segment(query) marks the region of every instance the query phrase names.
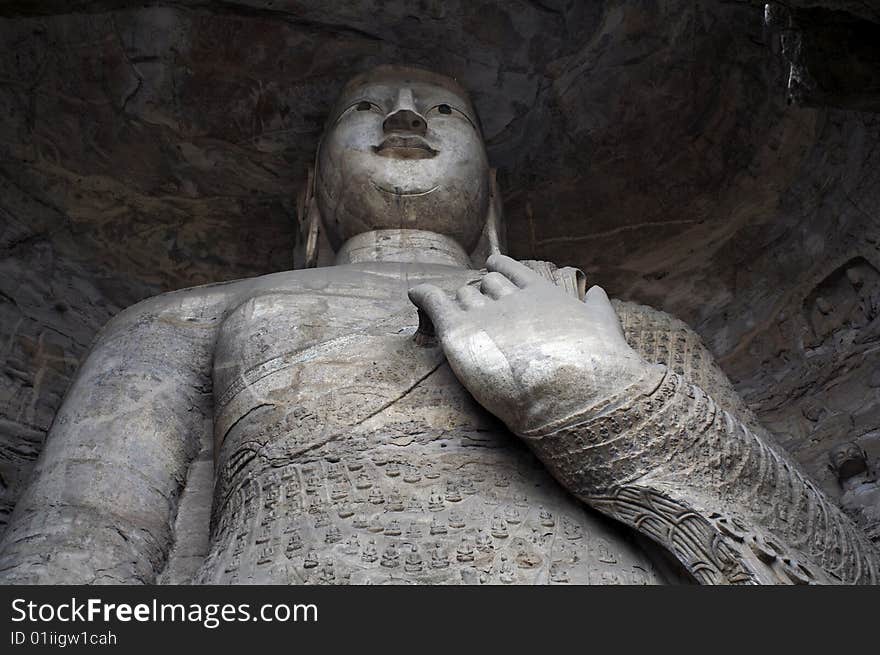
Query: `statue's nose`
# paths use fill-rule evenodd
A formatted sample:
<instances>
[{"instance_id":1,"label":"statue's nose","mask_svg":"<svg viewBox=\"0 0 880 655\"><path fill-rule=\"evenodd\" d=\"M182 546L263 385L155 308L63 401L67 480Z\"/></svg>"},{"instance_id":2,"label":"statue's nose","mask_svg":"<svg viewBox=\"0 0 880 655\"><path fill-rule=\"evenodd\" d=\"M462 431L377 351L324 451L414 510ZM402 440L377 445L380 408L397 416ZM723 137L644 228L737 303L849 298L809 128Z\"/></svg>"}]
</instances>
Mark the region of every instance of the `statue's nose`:
<instances>
[{"instance_id":1,"label":"statue's nose","mask_svg":"<svg viewBox=\"0 0 880 655\"><path fill-rule=\"evenodd\" d=\"M383 123L383 129L386 134L390 132L415 134L423 137L427 130L427 123L425 117L417 112L411 90L402 88L399 93L393 109L386 117Z\"/></svg>"}]
</instances>

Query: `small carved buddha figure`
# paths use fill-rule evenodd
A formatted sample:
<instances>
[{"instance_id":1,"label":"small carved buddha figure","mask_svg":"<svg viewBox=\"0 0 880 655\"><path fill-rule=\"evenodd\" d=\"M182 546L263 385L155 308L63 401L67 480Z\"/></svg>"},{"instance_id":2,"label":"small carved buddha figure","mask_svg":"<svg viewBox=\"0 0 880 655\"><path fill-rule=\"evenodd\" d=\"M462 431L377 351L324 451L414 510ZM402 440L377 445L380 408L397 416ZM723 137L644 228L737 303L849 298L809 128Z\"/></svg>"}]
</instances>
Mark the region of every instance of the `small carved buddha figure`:
<instances>
[{"instance_id":1,"label":"small carved buddha figure","mask_svg":"<svg viewBox=\"0 0 880 655\"><path fill-rule=\"evenodd\" d=\"M440 511L444 509L444 500L443 495L438 491L440 490L435 489L431 493L428 503L428 509L432 511Z\"/></svg>"},{"instance_id":2,"label":"small carved buddha figure","mask_svg":"<svg viewBox=\"0 0 880 655\"><path fill-rule=\"evenodd\" d=\"M288 542L288 547L292 550L296 550L302 547L302 536L296 528L289 529L294 526L289 526L285 529L285 533L290 535Z\"/></svg>"},{"instance_id":3,"label":"small carved buddha figure","mask_svg":"<svg viewBox=\"0 0 880 655\"><path fill-rule=\"evenodd\" d=\"M340 542L342 539L342 535L339 529L336 525L330 525L327 530L325 537L325 544L332 544Z\"/></svg>"},{"instance_id":4,"label":"small carved buddha figure","mask_svg":"<svg viewBox=\"0 0 880 655\"><path fill-rule=\"evenodd\" d=\"M294 531L291 535L288 541L286 548L286 552L289 556L297 551L301 549L303 544L301 535L298 531Z\"/></svg>"},{"instance_id":5,"label":"small carved buddha figure","mask_svg":"<svg viewBox=\"0 0 880 655\"><path fill-rule=\"evenodd\" d=\"M421 526L418 522L410 522L409 526L405 534L406 538L410 540L417 540L421 538L423 534Z\"/></svg>"},{"instance_id":6,"label":"small carved buddha figure","mask_svg":"<svg viewBox=\"0 0 880 655\"><path fill-rule=\"evenodd\" d=\"M338 501L342 500L348 497L350 486L346 483L334 483L331 493L331 500Z\"/></svg>"},{"instance_id":7,"label":"small carved buddha figure","mask_svg":"<svg viewBox=\"0 0 880 655\"><path fill-rule=\"evenodd\" d=\"M500 555L499 578L501 582L508 584L515 582L516 578L516 569L505 554Z\"/></svg>"},{"instance_id":8,"label":"small carved buddha figure","mask_svg":"<svg viewBox=\"0 0 880 655\"><path fill-rule=\"evenodd\" d=\"M357 535L351 535L345 543L343 552L348 555L355 555L359 553L361 549L360 543Z\"/></svg>"},{"instance_id":9,"label":"small carved buddha figure","mask_svg":"<svg viewBox=\"0 0 880 655\"><path fill-rule=\"evenodd\" d=\"M452 528L459 529L466 527L466 522L464 517L461 512L455 510L450 512L447 521L447 525Z\"/></svg>"},{"instance_id":10,"label":"small carved buddha figure","mask_svg":"<svg viewBox=\"0 0 880 655\"><path fill-rule=\"evenodd\" d=\"M493 537L498 538L507 538L509 534L508 528L503 516L497 514L493 517L490 530Z\"/></svg>"},{"instance_id":11,"label":"small carved buddha figure","mask_svg":"<svg viewBox=\"0 0 880 655\"><path fill-rule=\"evenodd\" d=\"M458 487L458 489L462 494L467 495L473 495L477 493L474 482L471 478L467 477L462 479Z\"/></svg>"},{"instance_id":12,"label":"small carved buddha figure","mask_svg":"<svg viewBox=\"0 0 880 655\"><path fill-rule=\"evenodd\" d=\"M266 545L261 551L260 557L257 561L257 564L270 564L275 554L275 548L271 545Z\"/></svg>"},{"instance_id":13,"label":"small carved buddha figure","mask_svg":"<svg viewBox=\"0 0 880 655\"><path fill-rule=\"evenodd\" d=\"M406 557L404 567L407 572L419 572L423 570L424 566L422 557L416 544L412 544L409 552Z\"/></svg>"},{"instance_id":14,"label":"small carved buddha figure","mask_svg":"<svg viewBox=\"0 0 880 655\"><path fill-rule=\"evenodd\" d=\"M476 549L482 552L487 552L493 549L493 544L492 537L483 530L481 528L477 533L475 540L475 545Z\"/></svg>"},{"instance_id":15,"label":"small carved buddha figure","mask_svg":"<svg viewBox=\"0 0 880 655\"><path fill-rule=\"evenodd\" d=\"M367 528L368 531L374 533L380 533L384 532L386 526L383 522L380 514L375 514L371 519Z\"/></svg>"},{"instance_id":16,"label":"small carved buddha figure","mask_svg":"<svg viewBox=\"0 0 880 655\"><path fill-rule=\"evenodd\" d=\"M335 584L337 581L334 564L332 559L328 559L320 569L319 579L322 584Z\"/></svg>"},{"instance_id":17,"label":"small carved buddha figure","mask_svg":"<svg viewBox=\"0 0 880 655\"><path fill-rule=\"evenodd\" d=\"M321 479L316 475L311 475L308 479L306 483L306 490L305 488L307 494L315 494L318 490L321 485Z\"/></svg>"},{"instance_id":18,"label":"small carved buddha figure","mask_svg":"<svg viewBox=\"0 0 880 655\"><path fill-rule=\"evenodd\" d=\"M387 568L394 568L400 566L400 554L396 544L394 542L390 542L383 551L380 565Z\"/></svg>"},{"instance_id":19,"label":"small carved buddha figure","mask_svg":"<svg viewBox=\"0 0 880 655\"><path fill-rule=\"evenodd\" d=\"M555 561L551 564L550 571L550 578L551 582L560 584L569 583L569 579L567 567L565 563L560 561Z\"/></svg>"},{"instance_id":20,"label":"small carved buddha figure","mask_svg":"<svg viewBox=\"0 0 880 655\"><path fill-rule=\"evenodd\" d=\"M520 523L522 519L519 511L514 507L512 506L507 508L505 512L505 519L507 523L515 525Z\"/></svg>"},{"instance_id":21,"label":"small carved buddha figure","mask_svg":"<svg viewBox=\"0 0 880 655\"><path fill-rule=\"evenodd\" d=\"M240 554L234 554L230 561L228 568L228 572L237 571L240 565Z\"/></svg>"},{"instance_id":22,"label":"small carved buddha figure","mask_svg":"<svg viewBox=\"0 0 880 655\"><path fill-rule=\"evenodd\" d=\"M303 564L303 568L307 569L316 568L319 564L318 553L314 550L309 550L304 560Z\"/></svg>"},{"instance_id":23,"label":"small carved buddha figure","mask_svg":"<svg viewBox=\"0 0 880 655\"><path fill-rule=\"evenodd\" d=\"M330 520L327 511L323 509L321 509L314 514L313 525L316 529L324 527L328 525Z\"/></svg>"},{"instance_id":24,"label":"small carved buddha figure","mask_svg":"<svg viewBox=\"0 0 880 655\"><path fill-rule=\"evenodd\" d=\"M366 563L371 563L375 562L378 558L378 551L376 545L375 539L370 539L366 546L364 548L362 554L362 561Z\"/></svg>"},{"instance_id":25,"label":"small carved buddha figure","mask_svg":"<svg viewBox=\"0 0 880 655\"><path fill-rule=\"evenodd\" d=\"M833 449L830 454L831 465L838 479L842 486L852 484L849 482L858 476L863 477L869 475L867 456L863 448L857 442L849 441L838 446Z\"/></svg>"},{"instance_id":26,"label":"small carved buddha figure","mask_svg":"<svg viewBox=\"0 0 880 655\"><path fill-rule=\"evenodd\" d=\"M395 489L391 491L388 497L387 504L387 511L401 512L404 511L405 507L403 499L399 490Z\"/></svg>"},{"instance_id":27,"label":"small carved buddha figure","mask_svg":"<svg viewBox=\"0 0 880 655\"><path fill-rule=\"evenodd\" d=\"M570 561L570 579L602 581L607 559L646 571L651 582L670 581L658 562L672 555L690 578L706 584L794 582L778 563L789 562L813 582L877 582L880 557L859 529L818 490L757 422L693 331L666 313L609 298L575 269L507 258L502 203L474 105L455 79L420 69L384 65L354 78L343 88L330 114L299 202L294 271L166 293L124 310L101 331L57 415L38 463L0 542L0 581L7 583L301 581L314 579L298 567L257 566L266 543L293 524L303 537L303 569L316 568L338 548L324 538L331 523L342 539L371 534L366 514L384 513L394 492L417 498L435 515L455 504L431 560L432 579L450 583L488 579L469 564L476 556L465 525L490 526L491 535L519 532L542 505L564 526L555 538L537 543L535 562ZM749 536L773 541L781 550L770 565L715 522L719 515L734 516ZM372 541L345 564L364 582L388 580ZM357 514L339 515L323 472L337 463ZM396 544L388 544L380 557L383 567L406 579ZM303 490L279 496L280 471ZM464 475L480 482L475 490L444 482ZM417 462L421 474L401 473L400 461ZM501 579L524 580L507 561ZM641 547L628 532L641 531L652 543ZM610 557L588 547L602 538ZM457 548L455 566L439 552Z\"/></svg>"},{"instance_id":28,"label":"small carved buddha figure","mask_svg":"<svg viewBox=\"0 0 880 655\"><path fill-rule=\"evenodd\" d=\"M342 480L343 474L339 463L329 463L327 471L327 478L332 481L337 481Z\"/></svg>"},{"instance_id":29,"label":"small carved buddha figure","mask_svg":"<svg viewBox=\"0 0 880 655\"><path fill-rule=\"evenodd\" d=\"M369 502L375 505L379 505L384 503L385 499L383 494L379 487L373 487L370 492L369 497Z\"/></svg>"},{"instance_id":30,"label":"small carved buddha figure","mask_svg":"<svg viewBox=\"0 0 880 655\"><path fill-rule=\"evenodd\" d=\"M413 466L407 466L404 474L403 481L409 483L414 484L420 481L421 475L417 467Z\"/></svg>"},{"instance_id":31,"label":"small carved buddha figure","mask_svg":"<svg viewBox=\"0 0 880 655\"><path fill-rule=\"evenodd\" d=\"M475 558L474 548L470 540L466 535L462 535L459 545L456 552L456 559L460 562L466 563L467 562L473 562Z\"/></svg>"},{"instance_id":32,"label":"small carved buddha figure","mask_svg":"<svg viewBox=\"0 0 880 655\"><path fill-rule=\"evenodd\" d=\"M445 521L438 515L434 515L429 530L431 535L435 535L446 534L448 531Z\"/></svg>"},{"instance_id":33,"label":"small carved buddha figure","mask_svg":"<svg viewBox=\"0 0 880 655\"><path fill-rule=\"evenodd\" d=\"M450 564L448 555L445 549L440 542L437 542L431 552L431 567L435 569L443 569L448 568Z\"/></svg>"},{"instance_id":34,"label":"small carved buddha figure","mask_svg":"<svg viewBox=\"0 0 880 655\"><path fill-rule=\"evenodd\" d=\"M255 540L255 543L260 544L267 542L271 538L272 534L272 528L271 524L267 524L261 526L260 530Z\"/></svg>"},{"instance_id":35,"label":"small carved buddha figure","mask_svg":"<svg viewBox=\"0 0 880 655\"><path fill-rule=\"evenodd\" d=\"M880 483L875 472L871 466L865 449L855 442L848 442L838 446L830 452L831 467L839 482L841 489L840 504L875 543L880 542Z\"/></svg>"}]
</instances>

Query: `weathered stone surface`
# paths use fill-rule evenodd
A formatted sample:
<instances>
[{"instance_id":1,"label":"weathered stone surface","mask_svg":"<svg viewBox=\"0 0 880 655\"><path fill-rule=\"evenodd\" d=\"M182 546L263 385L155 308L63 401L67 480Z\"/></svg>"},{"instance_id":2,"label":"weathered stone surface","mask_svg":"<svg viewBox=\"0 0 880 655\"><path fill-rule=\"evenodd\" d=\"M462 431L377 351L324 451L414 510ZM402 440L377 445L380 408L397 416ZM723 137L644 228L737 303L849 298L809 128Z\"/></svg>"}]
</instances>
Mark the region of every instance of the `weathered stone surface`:
<instances>
[{"instance_id":1,"label":"weathered stone surface","mask_svg":"<svg viewBox=\"0 0 880 655\"><path fill-rule=\"evenodd\" d=\"M612 1L590 3L538 2L357 2L334 8L323 2L177 2L149 8L130 2L6 3L1 10L0 99L0 329L5 356L0 380L0 471L4 513L11 508L66 388L97 329L123 307L160 291L289 269L296 226L294 195L302 183L330 104L350 75L380 62L416 63L456 75L473 94L505 198L511 255L579 266L613 295L648 303L675 314L696 328L753 409L832 495L843 493L827 462L831 447L853 439L863 446L874 469L880 457L880 384L877 371L880 178L880 122L874 114L786 106L786 73L760 7L737 3L635 3ZM875 538L880 525L868 493L850 507ZM861 2L803 2L852 12L863 20L877 20Z\"/></svg>"}]
</instances>

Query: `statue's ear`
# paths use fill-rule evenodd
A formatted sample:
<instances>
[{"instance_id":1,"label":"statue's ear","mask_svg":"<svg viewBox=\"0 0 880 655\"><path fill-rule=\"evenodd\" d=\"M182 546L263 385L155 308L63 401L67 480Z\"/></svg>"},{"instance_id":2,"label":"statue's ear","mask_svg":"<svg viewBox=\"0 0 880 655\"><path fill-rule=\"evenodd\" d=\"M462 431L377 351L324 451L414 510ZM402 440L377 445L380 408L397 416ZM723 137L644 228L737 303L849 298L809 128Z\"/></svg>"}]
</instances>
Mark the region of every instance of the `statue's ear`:
<instances>
[{"instance_id":1,"label":"statue's ear","mask_svg":"<svg viewBox=\"0 0 880 655\"><path fill-rule=\"evenodd\" d=\"M311 165L308 171L307 183L298 196L297 206L299 223L294 252L294 269L300 269L332 264L335 255L322 228L321 214L315 201L314 186L315 182L314 169Z\"/></svg>"},{"instance_id":2,"label":"statue's ear","mask_svg":"<svg viewBox=\"0 0 880 655\"><path fill-rule=\"evenodd\" d=\"M503 254L506 250L506 227L503 217L503 205L496 181L496 169L492 168L489 173L490 183L490 197L488 209L483 231L477 245L470 254L470 258L474 265L482 267L489 256L493 254Z\"/></svg>"}]
</instances>

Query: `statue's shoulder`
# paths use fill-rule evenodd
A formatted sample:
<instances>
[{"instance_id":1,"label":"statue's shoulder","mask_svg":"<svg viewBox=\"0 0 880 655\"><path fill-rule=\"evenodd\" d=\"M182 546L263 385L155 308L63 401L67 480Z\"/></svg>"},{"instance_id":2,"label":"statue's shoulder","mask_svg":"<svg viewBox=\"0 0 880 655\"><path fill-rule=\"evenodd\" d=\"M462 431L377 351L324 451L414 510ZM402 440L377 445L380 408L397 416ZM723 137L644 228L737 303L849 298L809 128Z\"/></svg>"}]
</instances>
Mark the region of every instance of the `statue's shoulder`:
<instances>
[{"instance_id":1,"label":"statue's shoulder","mask_svg":"<svg viewBox=\"0 0 880 655\"><path fill-rule=\"evenodd\" d=\"M189 287L152 296L126 308L114 318L118 322L147 320L151 317L162 316L166 318L176 317L185 320L195 312L202 314L212 313L218 315L228 314L247 301L256 297L309 290L320 291L333 282L333 275L325 269L305 269L279 272L253 277Z\"/></svg>"},{"instance_id":2,"label":"statue's shoulder","mask_svg":"<svg viewBox=\"0 0 880 655\"><path fill-rule=\"evenodd\" d=\"M638 330L673 332L679 332L691 336L702 345L702 341L695 331L688 324L671 314L653 307L635 302L613 298L611 301L626 333L634 332Z\"/></svg>"},{"instance_id":3,"label":"statue's shoulder","mask_svg":"<svg viewBox=\"0 0 880 655\"><path fill-rule=\"evenodd\" d=\"M184 288L152 296L127 307L115 315L105 327L118 326L124 324L139 323L153 319L174 317L183 320L209 313L221 312L231 303L232 299L244 291L248 280L237 280Z\"/></svg>"},{"instance_id":4,"label":"statue's shoulder","mask_svg":"<svg viewBox=\"0 0 880 655\"><path fill-rule=\"evenodd\" d=\"M712 397L718 405L756 432L765 433L755 415L742 400L730 380L720 367L698 333L685 322L668 313L649 306L633 302L613 299L612 303L619 318L627 343L647 361L652 363L663 364L689 382L697 385Z\"/></svg>"},{"instance_id":5,"label":"statue's shoulder","mask_svg":"<svg viewBox=\"0 0 880 655\"><path fill-rule=\"evenodd\" d=\"M146 298L121 310L102 326L93 342L93 349L122 337L133 339L149 337L143 344L155 343L153 336L161 334L169 337L198 330L209 337L229 312L239 304L241 298L247 297L252 291L256 278L251 278L196 286L167 292Z\"/></svg>"}]
</instances>

